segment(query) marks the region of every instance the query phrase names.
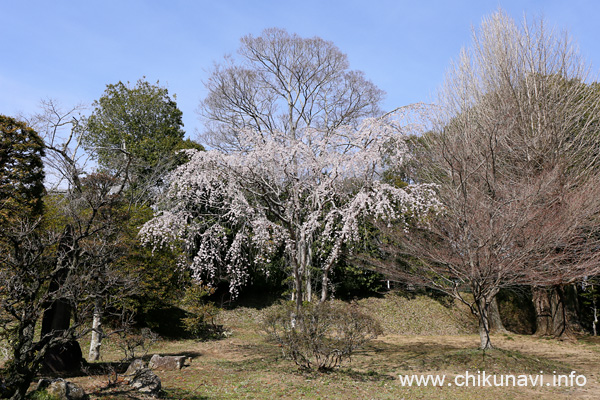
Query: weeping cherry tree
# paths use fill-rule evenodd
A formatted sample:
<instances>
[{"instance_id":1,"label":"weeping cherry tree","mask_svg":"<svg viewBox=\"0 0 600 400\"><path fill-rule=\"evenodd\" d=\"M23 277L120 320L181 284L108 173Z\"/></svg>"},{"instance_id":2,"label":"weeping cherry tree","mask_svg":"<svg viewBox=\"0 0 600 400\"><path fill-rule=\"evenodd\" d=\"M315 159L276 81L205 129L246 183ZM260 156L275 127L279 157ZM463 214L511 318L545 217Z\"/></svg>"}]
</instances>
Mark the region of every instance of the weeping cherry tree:
<instances>
[{"instance_id":1,"label":"weeping cherry tree","mask_svg":"<svg viewBox=\"0 0 600 400\"><path fill-rule=\"evenodd\" d=\"M306 129L296 130L293 136L279 131L267 133L250 129L238 131L239 149L226 151L214 150L191 153L191 160L174 171L170 177L170 184L157 215L143 227L140 234L144 241L159 245L178 246L189 256L187 262L194 278L206 282L224 274L228 277L231 292L235 295L248 278L249 265L266 265L277 252L284 252L294 283L294 297L299 308L303 299L310 300L312 294L303 293L303 273L311 265L321 271L321 302L328 298L329 272L344 251L361 240L361 226L367 218L398 222L412 216L421 216L437 207L431 185L412 185L402 188L385 183L381 178L386 166L397 166L405 160L407 153L403 136L423 129L420 119L427 107L421 105L406 106L379 118L366 118L356 127L346 126L333 130Z\"/></svg>"}]
</instances>

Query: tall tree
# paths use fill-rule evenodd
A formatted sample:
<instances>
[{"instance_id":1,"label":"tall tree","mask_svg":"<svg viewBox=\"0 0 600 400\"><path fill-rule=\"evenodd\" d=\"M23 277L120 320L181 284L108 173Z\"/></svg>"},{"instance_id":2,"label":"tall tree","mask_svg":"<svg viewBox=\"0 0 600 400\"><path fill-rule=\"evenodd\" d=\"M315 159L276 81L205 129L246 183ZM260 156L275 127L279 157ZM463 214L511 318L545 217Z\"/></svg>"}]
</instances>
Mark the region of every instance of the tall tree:
<instances>
[{"instance_id":1,"label":"tall tree","mask_svg":"<svg viewBox=\"0 0 600 400\"><path fill-rule=\"evenodd\" d=\"M243 150L225 152L214 150L195 153L189 162L175 170L160 213L143 227L141 234L144 240L158 244L179 245L189 254L193 276L198 280L211 281L221 273L229 277L231 290L235 293L246 279L248 264L267 264L279 248L283 250L295 284L295 297L298 308L304 298L302 279L312 261L322 274L321 301L327 300L329 272L344 250L360 240L362 223L368 216L388 221L403 220L408 215L419 216L428 212L435 204L429 185L417 185L401 188L384 183L379 175L386 163L400 163L406 154L401 134L421 126L405 125L389 117L364 120L358 127L341 127L333 131L310 129L297 130L293 136L285 132L266 133L253 130L239 131L237 139ZM395 118L411 116L417 107L409 107L397 111Z\"/></svg>"},{"instance_id":2,"label":"tall tree","mask_svg":"<svg viewBox=\"0 0 600 400\"><path fill-rule=\"evenodd\" d=\"M17 336L18 340L9 340L12 352L10 361L7 367L6 382L0 377L0 397L12 396L17 391L24 395L35 372L28 370L32 356L28 353L27 344L33 340L35 321L18 317L27 314L28 302L32 300L30 294L36 295L36 290L28 290L31 280L13 280L13 276L23 276L38 261L39 251L29 252L28 242L38 242L37 230L43 210L44 174L42 158L44 154L44 144L37 132L25 123L0 114L0 226L0 278L3 283L0 287L0 307L2 314L0 321L3 339L14 339L6 334ZM16 318L18 323L14 324Z\"/></svg>"},{"instance_id":3,"label":"tall tree","mask_svg":"<svg viewBox=\"0 0 600 400\"><path fill-rule=\"evenodd\" d=\"M0 114L0 220L3 226L9 219L26 216L35 219L41 215L43 207L44 181L43 159L44 153L44 142L33 129L22 122Z\"/></svg>"},{"instance_id":4,"label":"tall tree","mask_svg":"<svg viewBox=\"0 0 600 400\"><path fill-rule=\"evenodd\" d=\"M402 243L402 251L418 260L409 267L395 270L396 275L442 290L467 304L479 319L482 350L490 348L488 308L500 288L517 284L545 285L570 283L597 272L600 255L598 237L595 233L600 213L600 191L598 187L597 148L598 127L595 121L600 109L600 98L591 96L586 80L586 69L567 36L553 34L543 23L518 25L504 13L500 11L483 20L480 30L473 33L473 43L450 68L440 99L435 130L423 138L416 158L420 160L417 180L434 183L445 211L406 234L398 230L396 236Z\"/></svg>"},{"instance_id":5,"label":"tall tree","mask_svg":"<svg viewBox=\"0 0 600 400\"><path fill-rule=\"evenodd\" d=\"M363 118L380 115L379 106L383 93L360 72L349 70L348 58L334 44L319 38L303 38L280 29L266 29L259 37L249 35L242 38L238 58L227 58L223 64L216 65L206 84L208 94L200 106L200 114L204 118L206 129L202 137L209 146L220 151L220 156L232 160L244 157L251 165L256 163L255 156L265 157L265 165L272 165L262 182L256 181L257 175L252 181L260 185L255 197L262 197L262 201L271 201L269 216L277 224L288 224L287 230L298 249L292 252L296 297L298 301L302 301L302 284L306 285L305 295L308 300L312 297L312 281L310 265L314 258L328 256L312 254L313 244L317 238L316 232L312 227L307 231L302 227L312 210L301 209L309 194L311 182L319 183L317 168L336 168L337 161L325 159L334 153L347 154L369 148L370 143L356 143L360 135L356 129ZM340 180L353 174L346 171L335 178L325 178L330 172L324 169L324 180L334 179ZM287 210L284 197L290 195L297 204ZM322 292L327 293L327 266L322 277ZM343 148L342 129L348 131L347 148ZM228 229L241 229L237 222ZM270 146L271 155L262 153ZM205 156L198 155L194 157L198 161ZM330 207L326 203L314 207ZM292 189L293 181L299 183ZM329 196L336 189L330 188ZM341 147L333 148L334 142Z\"/></svg>"},{"instance_id":6,"label":"tall tree","mask_svg":"<svg viewBox=\"0 0 600 400\"><path fill-rule=\"evenodd\" d=\"M151 84L144 80L140 80L133 86L120 82L108 85L103 95L93 103L94 110L88 118L84 118L77 126L77 133L81 136L84 146L93 157L97 159L100 169L113 176L122 171L128 172L120 178L124 184L125 205L131 213L123 216L120 235L132 228L128 226L128 218L132 215L145 215L145 209L151 205L155 194L160 191L166 174L172 169L186 161L185 154L178 154L178 150L187 149L203 150L202 146L188 139L184 140L182 113L177 106L174 95L170 96L167 89L156 84ZM102 337L101 326L103 305L99 296L96 306L93 321L93 332L89 355L90 360L98 360ZM126 258L132 255L136 242L129 242L131 253L122 255L118 263L127 265Z\"/></svg>"},{"instance_id":7,"label":"tall tree","mask_svg":"<svg viewBox=\"0 0 600 400\"><path fill-rule=\"evenodd\" d=\"M249 35L242 38L237 60L228 56L223 64L216 65L206 84L208 95L200 105L200 114L206 122L206 130L202 136L208 145L223 150L238 149L245 144L239 142L245 130L250 129L268 135L277 132L284 132L291 137L302 134L302 129L311 128L329 132L345 125L357 125L361 118L380 115L379 105L384 93L358 71L350 70L347 58L333 43L317 37L303 38L280 29L272 28L264 31L257 37Z\"/></svg>"},{"instance_id":8,"label":"tall tree","mask_svg":"<svg viewBox=\"0 0 600 400\"><path fill-rule=\"evenodd\" d=\"M140 79L133 87L126 83L109 84L101 97L93 103L94 110L88 118L84 118L79 125L84 146L96 157L100 167L112 173L122 169L128 162L128 192L136 202L147 202L151 191L161 181L164 174L174 166L174 151L180 148L186 148L184 140L182 113L177 106L174 96L170 96L167 89Z\"/></svg>"}]
</instances>

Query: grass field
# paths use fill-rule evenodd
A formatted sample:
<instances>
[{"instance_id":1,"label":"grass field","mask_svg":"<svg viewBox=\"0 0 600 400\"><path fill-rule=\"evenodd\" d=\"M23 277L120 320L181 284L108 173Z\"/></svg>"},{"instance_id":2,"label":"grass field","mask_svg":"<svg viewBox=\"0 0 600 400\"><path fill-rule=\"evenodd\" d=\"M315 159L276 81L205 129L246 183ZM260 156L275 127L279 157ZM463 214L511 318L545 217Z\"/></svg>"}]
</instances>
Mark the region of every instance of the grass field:
<instances>
[{"instance_id":1,"label":"grass field","mask_svg":"<svg viewBox=\"0 0 600 400\"><path fill-rule=\"evenodd\" d=\"M279 347L266 339L260 328L261 309L241 308L223 312L221 322L232 332L228 338L212 341L160 341L151 348L148 358L154 353L190 356L192 360L181 371L158 371L166 399L299 399L486 399L491 398L512 399L600 399L600 341L595 338L562 341L509 334L493 335L492 340L497 349L483 353L476 349L480 338L474 332L475 322L456 306L446 307L427 297L406 298L390 295L385 298L360 300L360 306L383 321L385 334L356 353L351 362L330 373L302 372L290 361L283 358ZM543 373L543 386L512 387L457 387L466 371L475 376L483 370L488 374L530 374L534 377ZM126 385L108 386L108 377L102 373L68 378L82 385L93 399L145 399L139 394L128 390ZM431 374L446 375L444 387L403 386L398 375ZM584 386L553 386L553 375L568 374L572 371L585 376L587 381ZM120 356L114 345L107 342L100 368L118 360Z\"/></svg>"},{"instance_id":2,"label":"grass field","mask_svg":"<svg viewBox=\"0 0 600 400\"><path fill-rule=\"evenodd\" d=\"M427 297L408 299L392 295L385 298L360 300L359 305L382 320L385 334L357 352L350 362L330 373L302 372L290 361L283 358L277 345L268 341L260 329L261 310L243 307L223 312L220 320L232 333L228 338L214 341L161 341L155 344L149 353L188 355L192 361L180 371L158 371L166 399L299 399L486 399L490 398L513 399L600 399L600 341L593 338L563 341L516 335L494 335L492 339L497 349L483 353L476 349L479 339L474 332L475 322L456 306L446 307ZM543 385L513 386L511 381L507 387L476 387L471 380L469 387L458 387L455 383L464 383L465 371L476 376L484 371L488 374L530 374L533 378L543 373ZM103 374L69 378L83 386L94 399L144 399L140 394L129 391L126 385L107 387L108 377ZM447 376L443 387L404 386L398 376L412 374L434 374ZM572 370L586 378L585 386L553 386L553 375L568 375ZM118 360L119 355L112 343L106 343L101 366Z\"/></svg>"}]
</instances>

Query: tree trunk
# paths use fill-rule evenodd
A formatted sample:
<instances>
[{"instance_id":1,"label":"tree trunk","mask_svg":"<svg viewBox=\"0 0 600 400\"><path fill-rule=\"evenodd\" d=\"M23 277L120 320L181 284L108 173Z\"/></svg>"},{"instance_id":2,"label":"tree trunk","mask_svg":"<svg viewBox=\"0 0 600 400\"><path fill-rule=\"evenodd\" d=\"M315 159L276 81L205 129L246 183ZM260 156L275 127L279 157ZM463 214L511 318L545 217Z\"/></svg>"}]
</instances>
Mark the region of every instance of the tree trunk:
<instances>
[{"instance_id":1,"label":"tree trunk","mask_svg":"<svg viewBox=\"0 0 600 400\"><path fill-rule=\"evenodd\" d=\"M596 302L594 299L593 308L593 312L594 318L592 322L593 332L593 336L597 336L597 325L599 321L598 320L598 312L596 304Z\"/></svg>"},{"instance_id":2,"label":"tree trunk","mask_svg":"<svg viewBox=\"0 0 600 400\"><path fill-rule=\"evenodd\" d=\"M537 325L535 335L540 336L565 337L571 336L576 332L581 330L578 320L577 311L577 302L575 289L570 286L555 286L551 287L536 287L532 288L534 306L536 313L536 321Z\"/></svg>"},{"instance_id":3,"label":"tree trunk","mask_svg":"<svg viewBox=\"0 0 600 400\"><path fill-rule=\"evenodd\" d=\"M294 267L295 289L295 293L296 311L299 312L302 306L303 296L302 291L303 293L302 282L302 275L298 268L297 263Z\"/></svg>"},{"instance_id":4,"label":"tree trunk","mask_svg":"<svg viewBox=\"0 0 600 400\"><path fill-rule=\"evenodd\" d=\"M552 310L552 322L553 336L556 337L570 336L572 333L568 319L569 319L566 307L566 300L564 291L562 287L559 286L552 289L551 296L550 295Z\"/></svg>"},{"instance_id":5,"label":"tree trunk","mask_svg":"<svg viewBox=\"0 0 600 400\"><path fill-rule=\"evenodd\" d=\"M323 270L322 282L321 295L320 302L322 303L326 301L328 296L328 284L329 280L328 279L328 275L329 269L324 269L326 270Z\"/></svg>"},{"instance_id":6,"label":"tree trunk","mask_svg":"<svg viewBox=\"0 0 600 400\"><path fill-rule=\"evenodd\" d=\"M305 295L306 296L305 301L312 302L313 295L312 292L312 246L309 242L307 245L307 251L305 271L305 284L306 286Z\"/></svg>"},{"instance_id":7,"label":"tree trunk","mask_svg":"<svg viewBox=\"0 0 600 400\"><path fill-rule=\"evenodd\" d=\"M100 351L102 340L102 326L101 322L102 314L102 308L101 299L97 299L95 300L92 326L92 330L91 339L88 357L88 361L97 361L100 356Z\"/></svg>"},{"instance_id":8,"label":"tree trunk","mask_svg":"<svg viewBox=\"0 0 600 400\"><path fill-rule=\"evenodd\" d=\"M304 273L303 264L303 256L299 253L303 250L300 243L298 245L296 257L292 261L293 265L294 291L292 299L295 300L296 306L296 311L299 312L302 305L303 299L303 271Z\"/></svg>"},{"instance_id":9,"label":"tree trunk","mask_svg":"<svg viewBox=\"0 0 600 400\"><path fill-rule=\"evenodd\" d=\"M489 313L490 303L484 298L482 298L477 301L477 303L479 322L480 346L480 350L485 350L494 349L491 343L490 334L490 328Z\"/></svg>"},{"instance_id":10,"label":"tree trunk","mask_svg":"<svg viewBox=\"0 0 600 400\"><path fill-rule=\"evenodd\" d=\"M322 273L322 278L321 297L320 301L321 303L325 302L328 298L329 273L333 267L334 263L333 259L323 268Z\"/></svg>"},{"instance_id":11,"label":"tree trunk","mask_svg":"<svg viewBox=\"0 0 600 400\"><path fill-rule=\"evenodd\" d=\"M13 348L13 360L9 365L6 372L6 382L7 392L1 393L4 398L10 396L10 400L24 400L28 389L35 376L37 371L30 368L33 354L35 354L32 350L34 346L33 342L35 329L35 321L30 321L22 324L18 332L18 336L15 344Z\"/></svg>"},{"instance_id":12,"label":"tree trunk","mask_svg":"<svg viewBox=\"0 0 600 400\"><path fill-rule=\"evenodd\" d=\"M540 336L552 336L552 310L547 288L543 287L532 287L532 299L536 315L536 328L535 335Z\"/></svg>"},{"instance_id":13,"label":"tree trunk","mask_svg":"<svg viewBox=\"0 0 600 400\"><path fill-rule=\"evenodd\" d=\"M489 319L490 329L495 332L500 333L506 333L508 332L505 328L502 322L499 310L496 296L494 296L490 303L489 310Z\"/></svg>"},{"instance_id":14,"label":"tree trunk","mask_svg":"<svg viewBox=\"0 0 600 400\"><path fill-rule=\"evenodd\" d=\"M295 281L296 301L296 306L298 312L304 300L310 301L310 296L312 296L312 288L304 279L310 279L310 270L312 252L311 251L311 245L303 234L297 233L298 240L296 250L296 255L293 268ZM303 292L306 284L307 293Z\"/></svg>"},{"instance_id":15,"label":"tree trunk","mask_svg":"<svg viewBox=\"0 0 600 400\"><path fill-rule=\"evenodd\" d=\"M311 275L310 268L306 268L305 279L305 283L306 287L305 292L305 297L306 301L311 302L312 300L312 288Z\"/></svg>"},{"instance_id":16,"label":"tree trunk","mask_svg":"<svg viewBox=\"0 0 600 400\"><path fill-rule=\"evenodd\" d=\"M580 314L578 298L576 285L564 285L556 287L554 300L557 317L554 322L554 335L558 337L565 336L572 336L577 333L581 333L583 330L580 324L579 316Z\"/></svg>"}]
</instances>

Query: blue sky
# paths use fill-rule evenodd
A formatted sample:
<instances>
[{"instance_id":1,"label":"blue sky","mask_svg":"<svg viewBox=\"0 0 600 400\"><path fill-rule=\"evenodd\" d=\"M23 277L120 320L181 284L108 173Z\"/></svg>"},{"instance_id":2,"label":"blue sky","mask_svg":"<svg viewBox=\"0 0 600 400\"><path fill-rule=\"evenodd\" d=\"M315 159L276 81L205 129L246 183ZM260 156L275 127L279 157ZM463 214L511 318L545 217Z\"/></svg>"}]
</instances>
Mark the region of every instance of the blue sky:
<instances>
[{"instance_id":1,"label":"blue sky","mask_svg":"<svg viewBox=\"0 0 600 400\"><path fill-rule=\"evenodd\" d=\"M296 1L220 0L208 1L176 0L153 1L131 0L82 0L78 1L44 0L0 0L0 114L35 113L42 98L54 98L67 107L81 102L89 105L101 96L107 84L128 81L133 83L143 76L152 83L158 81L177 96L178 105L183 112L186 133L193 139L202 126L195 111L199 102L206 94L203 84L214 62L220 61L224 55L236 53L241 36L248 34L258 35L267 27L280 27L304 37L319 36L335 43L349 58L351 68L364 71L367 77L388 93L383 105L386 110L418 101L432 101L451 59L457 57L461 47L469 45L472 26L478 26L482 18L500 7L519 21L525 13L530 17L543 15L550 24L569 31L578 42L582 53L592 64L594 73L600 68L600 2L589 0L554 1L550 0L494 1L481 0L443 1L403 1L399 0L343 1L312 0Z\"/></svg>"}]
</instances>

